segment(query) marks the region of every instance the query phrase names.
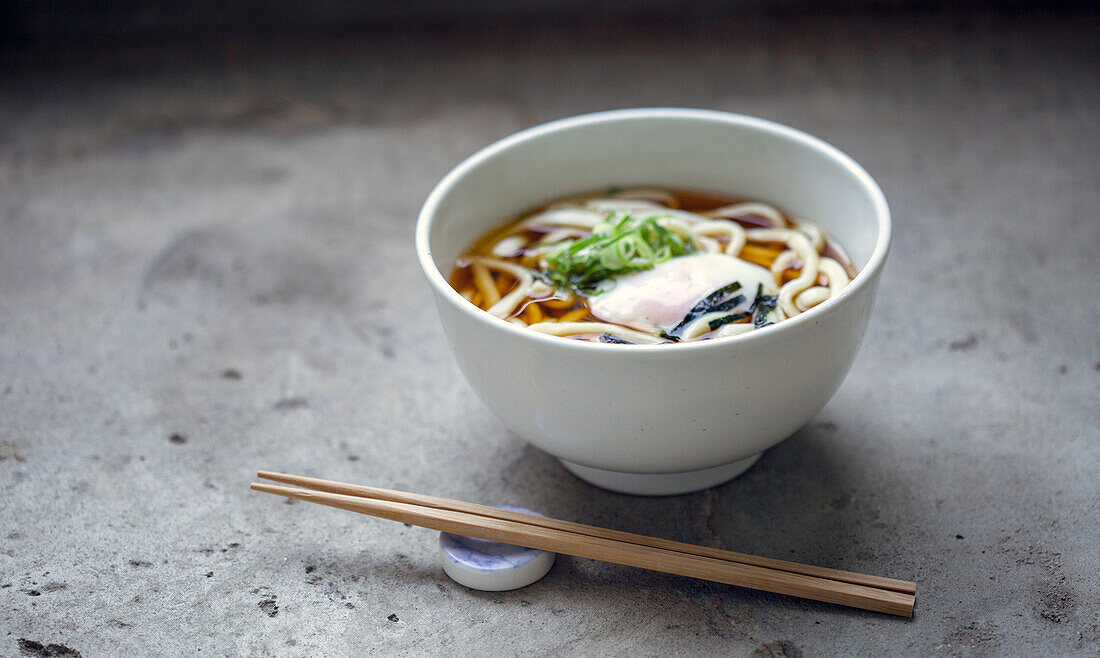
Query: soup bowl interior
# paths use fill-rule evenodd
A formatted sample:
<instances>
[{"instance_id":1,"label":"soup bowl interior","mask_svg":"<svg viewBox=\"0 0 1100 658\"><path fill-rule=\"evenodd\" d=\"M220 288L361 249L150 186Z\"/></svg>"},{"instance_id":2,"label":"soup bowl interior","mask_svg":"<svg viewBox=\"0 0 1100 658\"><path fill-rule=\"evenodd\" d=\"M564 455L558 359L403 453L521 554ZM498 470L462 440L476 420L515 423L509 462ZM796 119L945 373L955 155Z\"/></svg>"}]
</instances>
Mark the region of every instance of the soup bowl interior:
<instances>
[{"instance_id":1,"label":"soup bowl interior","mask_svg":"<svg viewBox=\"0 0 1100 658\"><path fill-rule=\"evenodd\" d=\"M889 211L880 189L861 167L837 149L799 131L752 117L697 110L653 109L609 112L563 120L518 133L476 153L450 172L431 193L420 214L416 239L418 257L434 293L443 326L462 372L488 408L519 436L558 458L575 474L604 488L639 494L674 494L712 486L744 471L767 449L796 431L823 407L845 376L861 340L890 238ZM591 343L539 334L492 317L465 300L446 281L456 259L476 238L523 212L568 195L611 187L637 185L707 191L771 203L794 217L816 221L846 251L859 273L842 294L799 316L741 336L673 345L629 346Z\"/></svg>"}]
</instances>

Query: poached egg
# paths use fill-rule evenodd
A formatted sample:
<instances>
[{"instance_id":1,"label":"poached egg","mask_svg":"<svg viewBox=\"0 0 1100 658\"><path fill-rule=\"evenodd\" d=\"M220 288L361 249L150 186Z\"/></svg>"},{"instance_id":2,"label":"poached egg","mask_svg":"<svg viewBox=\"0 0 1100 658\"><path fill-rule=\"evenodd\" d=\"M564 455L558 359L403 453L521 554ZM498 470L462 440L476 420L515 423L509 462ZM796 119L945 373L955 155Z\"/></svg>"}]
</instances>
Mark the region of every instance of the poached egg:
<instances>
[{"instance_id":1,"label":"poached egg","mask_svg":"<svg viewBox=\"0 0 1100 658\"><path fill-rule=\"evenodd\" d=\"M701 253L672 258L646 270L618 278L611 289L589 298L588 302L593 315L605 321L633 327L645 331L668 331L676 327L696 304L713 292L734 282L742 284L739 294L745 294L745 307L753 302L758 285L762 285L764 294L776 294L778 290L772 273L767 269L732 256L719 253Z\"/></svg>"}]
</instances>

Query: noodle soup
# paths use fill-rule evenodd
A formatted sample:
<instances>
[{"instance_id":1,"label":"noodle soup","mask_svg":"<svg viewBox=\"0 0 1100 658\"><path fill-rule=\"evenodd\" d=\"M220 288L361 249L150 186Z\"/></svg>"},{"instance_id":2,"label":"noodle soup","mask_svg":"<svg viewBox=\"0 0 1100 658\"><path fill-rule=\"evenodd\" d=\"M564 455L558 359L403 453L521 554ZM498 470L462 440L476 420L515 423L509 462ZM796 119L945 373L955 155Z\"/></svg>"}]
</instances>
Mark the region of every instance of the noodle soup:
<instances>
[{"instance_id":1,"label":"noodle soup","mask_svg":"<svg viewBox=\"0 0 1100 658\"><path fill-rule=\"evenodd\" d=\"M884 195L866 171L839 150L805 133L757 118L703 110L644 107L569 118L525 130L483 148L453 168L428 195L416 224L416 254L434 297L444 334L469 385L510 431L557 459L579 478L614 491L652 495L684 493L719 484L747 470L763 452L804 426L826 404L846 375L864 334L890 243L890 214ZM607 189L618 181L661 182L671 189ZM689 192L685 190L737 191L748 199ZM776 201L781 209L756 205L722 209L756 200ZM830 278L824 260L834 260L845 274ZM653 346L605 345L600 342L657 343Z\"/></svg>"},{"instance_id":2,"label":"noodle soup","mask_svg":"<svg viewBox=\"0 0 1100 658\"><path fill-rule=\"evenodd\" d=\"M492 315L537 332L580 340L620 344L654 344L687 342L738 335L796 316L839 294L856 272L841 248L816 223L792 218L770 204L693 191L652 188L613 189L567 198L526 213L481 237L457 259L449 283L467 300Z\"/></svg>"}]
</instances>

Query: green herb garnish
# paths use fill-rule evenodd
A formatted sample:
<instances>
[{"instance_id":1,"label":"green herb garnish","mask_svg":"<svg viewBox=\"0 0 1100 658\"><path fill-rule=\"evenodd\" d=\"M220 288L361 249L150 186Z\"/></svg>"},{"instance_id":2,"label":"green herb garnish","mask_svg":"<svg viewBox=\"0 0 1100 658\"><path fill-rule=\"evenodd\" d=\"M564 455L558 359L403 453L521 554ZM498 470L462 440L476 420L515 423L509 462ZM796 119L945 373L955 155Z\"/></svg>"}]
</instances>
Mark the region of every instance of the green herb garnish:
<instances>
[{"instance_id":1,"label":"green herb garnish","mask_svg":"<svg viewBox=\"0 0 1100 658\"><path fill-rule=\"evenodd\" d=\"M660 214L639 219L627 213L618 212L613 214L594 228L590 236L582 239L564 241L549 254L546 276L553 285L583 294L592 294L608 289L608 283L616 277L648 269L673 257L692 253L694 249L690 241L659 224Z\"/></svg>"}]
</instances>

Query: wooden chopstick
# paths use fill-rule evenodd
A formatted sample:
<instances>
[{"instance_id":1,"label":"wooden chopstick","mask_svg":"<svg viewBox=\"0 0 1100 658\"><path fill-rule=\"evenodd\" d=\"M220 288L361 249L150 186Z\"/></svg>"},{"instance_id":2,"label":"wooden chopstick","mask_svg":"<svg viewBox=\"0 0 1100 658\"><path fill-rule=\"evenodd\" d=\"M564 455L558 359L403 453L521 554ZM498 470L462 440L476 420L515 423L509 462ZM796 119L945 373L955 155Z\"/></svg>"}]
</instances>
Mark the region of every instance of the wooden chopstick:
<instances>
[{"instance_id":1,"label":"wooden chopstick","mask_svg":"<svg viewBox=\"0 0 1100 658\"><path fill-rule=\"evenodd\" d=\"M815 566L696 545L506 510L479 504L438 497L267 471L259 471L257 475L261 478L325 492L414 504L433 508L465 512L476 515L566 531L588 536L679 552L731 562L757 566L909 594L915 594L916 586L914 582Z\"/></svg>"},{"instance_id":2,"label":"wooden chopstick","mask_svg":"<svg viewBox=\"0 0 1100 658\"><path fill-rule=\"evenodd\" d=\"M642 545L461 511L336 493L322 492L272 485L253 483L251 489L452 533L631 566L806 598L907 617L912 616L916 597L912 594L720 559L652 546Z\"/></svg>"}]
</instances>

